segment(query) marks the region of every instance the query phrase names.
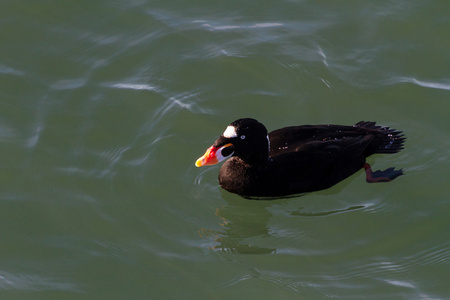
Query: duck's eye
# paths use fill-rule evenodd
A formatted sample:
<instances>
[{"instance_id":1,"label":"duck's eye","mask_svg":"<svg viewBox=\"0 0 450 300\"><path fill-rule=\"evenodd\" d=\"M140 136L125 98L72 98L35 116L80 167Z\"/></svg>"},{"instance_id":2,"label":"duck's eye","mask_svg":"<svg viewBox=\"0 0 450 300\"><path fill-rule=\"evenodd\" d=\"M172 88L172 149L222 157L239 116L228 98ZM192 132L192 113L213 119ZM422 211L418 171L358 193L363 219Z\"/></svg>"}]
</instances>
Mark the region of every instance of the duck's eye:
<instances>
[{"instance_id":1,"label":"duck's eye","mask_svg":"<svg viewBox=\"0 0 450 300\"><path fill-rule=\"evenodd\" d=\"M242 140L246 138L246 136L245 135L241 135L240 137Z\"/></svg>"}]
</instances>

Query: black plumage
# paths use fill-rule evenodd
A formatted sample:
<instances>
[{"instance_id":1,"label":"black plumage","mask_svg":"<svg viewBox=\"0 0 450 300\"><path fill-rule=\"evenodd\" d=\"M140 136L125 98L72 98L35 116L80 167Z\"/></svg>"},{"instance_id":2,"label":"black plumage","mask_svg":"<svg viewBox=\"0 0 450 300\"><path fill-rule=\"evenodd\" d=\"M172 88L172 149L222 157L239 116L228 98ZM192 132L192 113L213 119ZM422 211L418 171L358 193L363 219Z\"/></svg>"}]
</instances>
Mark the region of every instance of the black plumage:
<instances>
[{"instance_id":1,"label":"black plumage","mask_svg":"<svg viewBox=\"0 0 450 300\"><path fill-rule=\"evenodd\" d=\"M352 126L338 125L309 125L285 127L268 133L264 125L254 119L247 118L234 121L208 150L203 157L196 162L197 166L216 163L228 158L219 171L219 183L225 190L245 196L264 197L278 197L320 190L331 187L364 167L366 171L368 182L389 181L403 174L401 170L390 169L372 173L370 167L366 162L366 157L378 153L385 154L398 152L403 149L405 138L400 131L386 127L379 126L372 122L366 122L362 121ZM215 162L209 162L209 157L213 158Z\"/></svg>"}]
</instances>

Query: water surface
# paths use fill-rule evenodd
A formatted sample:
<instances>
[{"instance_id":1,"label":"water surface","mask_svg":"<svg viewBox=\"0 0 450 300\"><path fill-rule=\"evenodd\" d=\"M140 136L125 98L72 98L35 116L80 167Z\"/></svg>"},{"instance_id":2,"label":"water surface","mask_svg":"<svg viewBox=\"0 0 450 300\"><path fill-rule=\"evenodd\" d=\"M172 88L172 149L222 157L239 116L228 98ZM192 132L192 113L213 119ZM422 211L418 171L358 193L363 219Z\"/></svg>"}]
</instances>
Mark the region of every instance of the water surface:
<instances>
[{"instance_id":1,"label":"water surface","mask_svg":"<svg viewBox=\"0 0 450 300\"><path fill-rule=\"evenodd\" d=\"M448 299L449 235L450 87L449 65L450 31L449 5L441 1L393 1L362 2L284 1L280 2L128 1L89 1L4 1L0 6L0 167L0 297L6 299L282 299ZM366 184L362 171L328 190L276 201L250 201L222 190L217 181L218 166L196 169L193 163L230 123L240 117L255 117L271 130L290 125L335 123L352 124L364 119L402 130L408 138L404 152L369 158L375 170L394 166L405 169L406 175L386 184Z\"/></svg>"}]
</instances>

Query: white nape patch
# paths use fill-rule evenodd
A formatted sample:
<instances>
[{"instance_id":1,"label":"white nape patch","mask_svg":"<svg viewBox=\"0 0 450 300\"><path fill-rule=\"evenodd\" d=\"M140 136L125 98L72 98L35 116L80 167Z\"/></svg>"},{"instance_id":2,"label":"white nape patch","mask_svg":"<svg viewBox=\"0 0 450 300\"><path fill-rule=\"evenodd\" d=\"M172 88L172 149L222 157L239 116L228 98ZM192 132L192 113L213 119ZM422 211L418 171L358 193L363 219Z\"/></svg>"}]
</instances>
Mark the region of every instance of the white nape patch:
<instances>
[{"instance_id":1,"label":"white nape patch","mask_svg":"<svg viewBox=\"0 0 450 300\"><path fill-rule=\"evenodd\" d=\"M237 137L237 135L236 128L233 126L228 126L225 131L224 130L223 136L227 138L233 138Z\"/></svg>"},{"instance_id":2,"label":"white nape patch","mask_svg":"<svg viewBox=\"0 0 450 300\"><path fill-rule=\"evenodd\" d=\"M270 142L268 134L266 137L267 137L268 145L268 152L270 156Z\"/></svg>"}]
</instances>

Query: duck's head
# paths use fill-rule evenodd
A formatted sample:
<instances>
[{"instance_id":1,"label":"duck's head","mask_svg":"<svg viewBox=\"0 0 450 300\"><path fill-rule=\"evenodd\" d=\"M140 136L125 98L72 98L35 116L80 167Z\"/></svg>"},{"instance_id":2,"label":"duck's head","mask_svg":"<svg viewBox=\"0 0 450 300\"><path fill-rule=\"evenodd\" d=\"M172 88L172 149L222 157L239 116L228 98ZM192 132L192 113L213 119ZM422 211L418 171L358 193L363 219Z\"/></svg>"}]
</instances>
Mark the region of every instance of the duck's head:
<instances>
[{"instance_id":1,"label":"duck's head","mask_svg":"<svg viewBox=\"0 0 450 300\"><path fill-rule=\"evenodd\" d=\"M234 121L226 128L224 132L206 152L203 156L198 159L195 164L198 167L216 164L233 156L236 156L251 164L253 163L257 163L262 160L267 160L269 153L269 141L267 131L264 125L254 119L249 118L245 118Z\"/></svg>"}]
</instances>

